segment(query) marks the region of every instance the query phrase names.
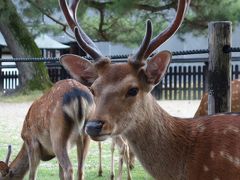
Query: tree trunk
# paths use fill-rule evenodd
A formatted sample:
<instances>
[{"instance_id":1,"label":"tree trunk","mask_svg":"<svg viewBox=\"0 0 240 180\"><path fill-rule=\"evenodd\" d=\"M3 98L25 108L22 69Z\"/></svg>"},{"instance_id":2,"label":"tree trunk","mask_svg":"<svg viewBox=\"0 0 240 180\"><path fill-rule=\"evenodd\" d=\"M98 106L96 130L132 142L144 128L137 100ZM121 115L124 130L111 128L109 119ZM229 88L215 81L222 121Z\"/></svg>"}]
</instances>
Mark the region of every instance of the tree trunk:
<instances>
[{"instance_id":1,"label":"tree trunk","mask_svg":"<svg viewBox=\"0 0 240 180\"><path fill-rule=\"evenodd\" d=\"M11 0L0 0L0 30L4 37L13 57L41 57L40 51L34 41L33 37L28 31L26 26L18 14L14 5ZM43 90L49 87L51 84L46 67L43 63L21 62L16 64L19 71L19 79L20 89L26 92L30 90Z\"/></svg>"}]
</instances>

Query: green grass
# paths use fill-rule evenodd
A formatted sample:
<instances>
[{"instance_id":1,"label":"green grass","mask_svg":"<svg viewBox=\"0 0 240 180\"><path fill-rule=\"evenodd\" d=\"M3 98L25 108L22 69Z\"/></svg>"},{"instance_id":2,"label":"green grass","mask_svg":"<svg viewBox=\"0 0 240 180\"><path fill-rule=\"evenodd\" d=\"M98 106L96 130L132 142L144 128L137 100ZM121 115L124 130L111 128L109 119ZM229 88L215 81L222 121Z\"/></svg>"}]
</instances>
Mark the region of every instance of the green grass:
<instances>
[{"instance_id":1,"label":"green grass","mask_svg":"<svg viewBox=\"0 0 240 180\"><path fill-rule=\"evenodd\" d=\"M43 93L44 92L40 91L35 90L37 91L32 91L27 94L19 94L12 96L0 96L0 102L15 103L24 102L28 102L33 101L42 95Z\"/></svg>"},{"instance_id":2,"label":"green grass","mask_svg":"<svg viewBox=\"0 0 240 180\"><path fill-rule=\"evenodd\" d=\"M103 142L102 158L103 160L102 164L103 166L103 175L102 177L98 177L98 155L99 153L98 148L98 144L92 140L89 150L85 165L85 179L88 180L104 180L109 179L110 175L110 150L111 142L112 141L108 140L105 142ZM58 164L56 158L46 162L41 161L41 162L38 169L37 178L39 180L47 180L51 179L52 180L59 179L58 176ZM141 180L151 180L152 178L147 174L139 163L140 162L136 161L134 169L131 172L133 180L134 179ZM11 143L13 147L13 153L11 157L12 161L14 156L15 157L21 146L22 141L18 138L14 138L14 142ZM76 148L73 148L70 153L70 155L71 161L74 167L74 175L76 180L77 174L76 176L77 168ZM7 149L7 143L6 141L1 143L2 147L0 149L0 158L2 161L5 157ZM115 175L117 175L118 171L118 150L115 151L115 156L114 160L115 164ZM126 166L124 163L123 179L127 179ZM28 176L25 176L24 180L28 180ZM3 144L5 148L3 148Z\"/></svg>"},{"instance_id":3,"label":"green grass","mask_svg":"<svg viewBox=\"0 0 240 180\"><path fill-rule=\"evenodd\" d=\"M85 164L85 180L105 180L110 179L110 169L111 161L110 163L111 155L110 149L111 145L111 139L103 142L102 145L103 150L102 151L102 156L103 176L98 178L98 167L99 159L98 161L99 156L98 145L96 142L92 141L91 142L87 158ZM22 144L21 133L22 124L18 122L13 119L6 120L5 118L0 116L0 160L4 160L7 151L7 147L10 142L12 146L12 150L11 161L15 158L20 149ZM56 158L55 158L50 161L45 162L41 161L38 169L37 178L39 180L55 180L59 179L58 174L58 164ZM18 104L20 102L32 101L41 95L41 92L34 92L28 95L21 95L14 97L7 97L1 98L0 102L5 102ZM131 172L133 180L153 180L146 172L142 167L138 161L135 162L135 168ZM74 169L74 176L76 180L77 178L76 174L77 170L77 159L76 148L74 147L70 152L70 156ZM114 162L115 160L115 175L119 174L118 173L118 151L116 147ZM123 179L127 179L126 166L124 163ZM29 179L27 175L24 179L25 180ZM15 111L18 111L17 105ZM9 111L14 113L14 111Z\"/></svg>"}]
</instances>

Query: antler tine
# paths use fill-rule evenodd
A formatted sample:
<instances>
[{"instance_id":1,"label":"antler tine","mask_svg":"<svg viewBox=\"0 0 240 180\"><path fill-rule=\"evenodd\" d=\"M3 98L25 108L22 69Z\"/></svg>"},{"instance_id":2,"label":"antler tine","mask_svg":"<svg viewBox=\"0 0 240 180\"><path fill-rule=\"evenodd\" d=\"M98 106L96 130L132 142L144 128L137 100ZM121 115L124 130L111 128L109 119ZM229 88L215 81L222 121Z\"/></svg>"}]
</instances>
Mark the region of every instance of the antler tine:
<instances>
[{"instance_id":1,"label":"antler tine","mask_svg":"<svg viewBox=\"0 0 240 180\"><path fill-rule=\"evenodd\" d=\"M12 149L11 145L8 146L8 151L5 162L8 166L9 163L9 160L11 155Z\"/></svg>"},{"instance_id":2,"label":"antler tine","mask_svg":"<svg viewBox=\"0 0 240 180\"><path fill-rule=\"evenodd\" d=\"M153 39L152 39L144 56L145 59L158 47L166 41L177 31L181 24L183 20L186 13L188 7L190 3L190 0L179 0L178 5L177 12L175 17L173 21L168 28L167 28L157 36Z\"/></svg>"},{"instance_id":3,"label":"antler tine","mask_svg":"<svg viewBox=\"0 0 240 180\"><path fill-rule=\"evenodd\" d=\"M146 33L142 42L137 52L132 58L131 60L130 58L130 62L134 64L140 64L140 66L143 60L144 56L144 55L149 45L150 39L151 41L152 33L152 25L151 20L147 20L146 25Z\"/></svg>"},{"instance_id":4,"label":"antler tine","mask_svg":"<svg viewBox=\"0 0 240 180\"><path fill-rule=\"evenodd\" d=\"M77 42L80 47L82 47L84 51L90 55L94 60L97 60L93 57L98 57L96 58L103 57L103 56L100 51L96 46L94 42L89 38L78 23L77 18L77 11L80 0L73 0L69 8L66 2L66 0L60 0L60 5L64 14L65 17L71 29L74 33L75 35L79 33L79 36L82 38L77 37L79 38L76 37L76 41L80 40L82 41ZM75 33L75 27L79 28L77 33ZM87 48L88 49L84 49L86 46Z\"/></svg>"},{"instance_id":5,"label":"antler tine","mask_svg":"<svg viewBox=\"0 0 240 180\"><path fill-rule=\"evenodd\" d=\"M103 57L103 56L88 44L85 42L80 31L79 27L75 27L74 31L77 42L80 47L82 47L83 50L90 55L93 59L97 61L99 58Z\"/></svg>"},{"instance_id":6,"label":"antler tine","mask_svg":"<svg viewBox=\"0 0 240 180\"><path fill-rule=\"evenodd\" d=\"M72 11L71 12L67 4L66 0L59 0L59 3L63 13L65 17L68 24L72 31L74 31L74 28L76 25L75 19L74 19ZM72 6L71 6L72 8L74 7Z\"/></svg>"},{"instance_id":7,"label":"antler tine","mask_svg":"<svg viewBox=\"0 0 240 180\"><path fill-rule=\"evenodd\" d=\"M73 12L75 21L79 30L79 32L85 42L93 48L95 52L96 51L100 56L103 56L100 51L95 44L83 30L79 24L77 20L77 11L80 0L74 0L71 6L71 8Z\"/></svg>"}]
</instances>

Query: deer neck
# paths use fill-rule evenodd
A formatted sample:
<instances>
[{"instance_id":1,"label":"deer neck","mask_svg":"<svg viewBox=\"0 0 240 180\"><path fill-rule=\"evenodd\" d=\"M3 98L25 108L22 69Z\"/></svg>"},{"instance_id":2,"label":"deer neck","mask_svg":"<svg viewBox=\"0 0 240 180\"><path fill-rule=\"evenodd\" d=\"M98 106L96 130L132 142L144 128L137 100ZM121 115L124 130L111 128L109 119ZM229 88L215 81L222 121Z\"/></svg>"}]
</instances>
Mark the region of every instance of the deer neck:
<instances>
[{"instance_id":1,"label":"deer neck","mask_svg":"<svg viewBox=\"0 0 240 180\"><path fill-rule=\"evenodd\" d=\"M185 121L181 121L176 118L171 116L161 108L153 97L150 94L141 102L141 106L138 110L138 116L134 119L135 123L131 128L124 133L125 138L128 140L130 146L136 154L139 160L152 176L156 178L167 179L182 179L185 173L186 167L184 166L188 152L190 141L188 134L185 127Z\"/></svg>"},{"instance_id":2,"label":"deer neck","mask_svg":"<svg viewBox=\"0 0 240 180\"><path fill-rule=\"evenodd\" d=\"M23 144L20 151L17 156L10 165L10 173L11 171L10 177L12 177L14 179L23 179L29 168L28 157L27 151L25 147L25 144Z\"/></svg>"}]
</instances>

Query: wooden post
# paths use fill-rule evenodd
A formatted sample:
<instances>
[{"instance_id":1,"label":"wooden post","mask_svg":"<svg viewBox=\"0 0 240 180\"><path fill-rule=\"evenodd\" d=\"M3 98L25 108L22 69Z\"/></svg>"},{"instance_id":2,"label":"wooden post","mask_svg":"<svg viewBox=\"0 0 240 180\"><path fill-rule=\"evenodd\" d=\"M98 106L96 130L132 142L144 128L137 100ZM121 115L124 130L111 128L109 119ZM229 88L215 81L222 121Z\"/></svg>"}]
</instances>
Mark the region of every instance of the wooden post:
<instances>
[{"instance_id":1,"label":"wooden post","mask_svg":"<svg viewBox=\"0 0 240 180\"><path fill-rule=\"evenodd\" d=\"M221 112L230 112L231 108L230 97L231 87L231 54L223 51L231 46L232 33L232 29L231 22L224 21L222 22L213 22L209 23L209 49L208 82L208 114L213 114Z\"/></svg>"}]
</instances>

